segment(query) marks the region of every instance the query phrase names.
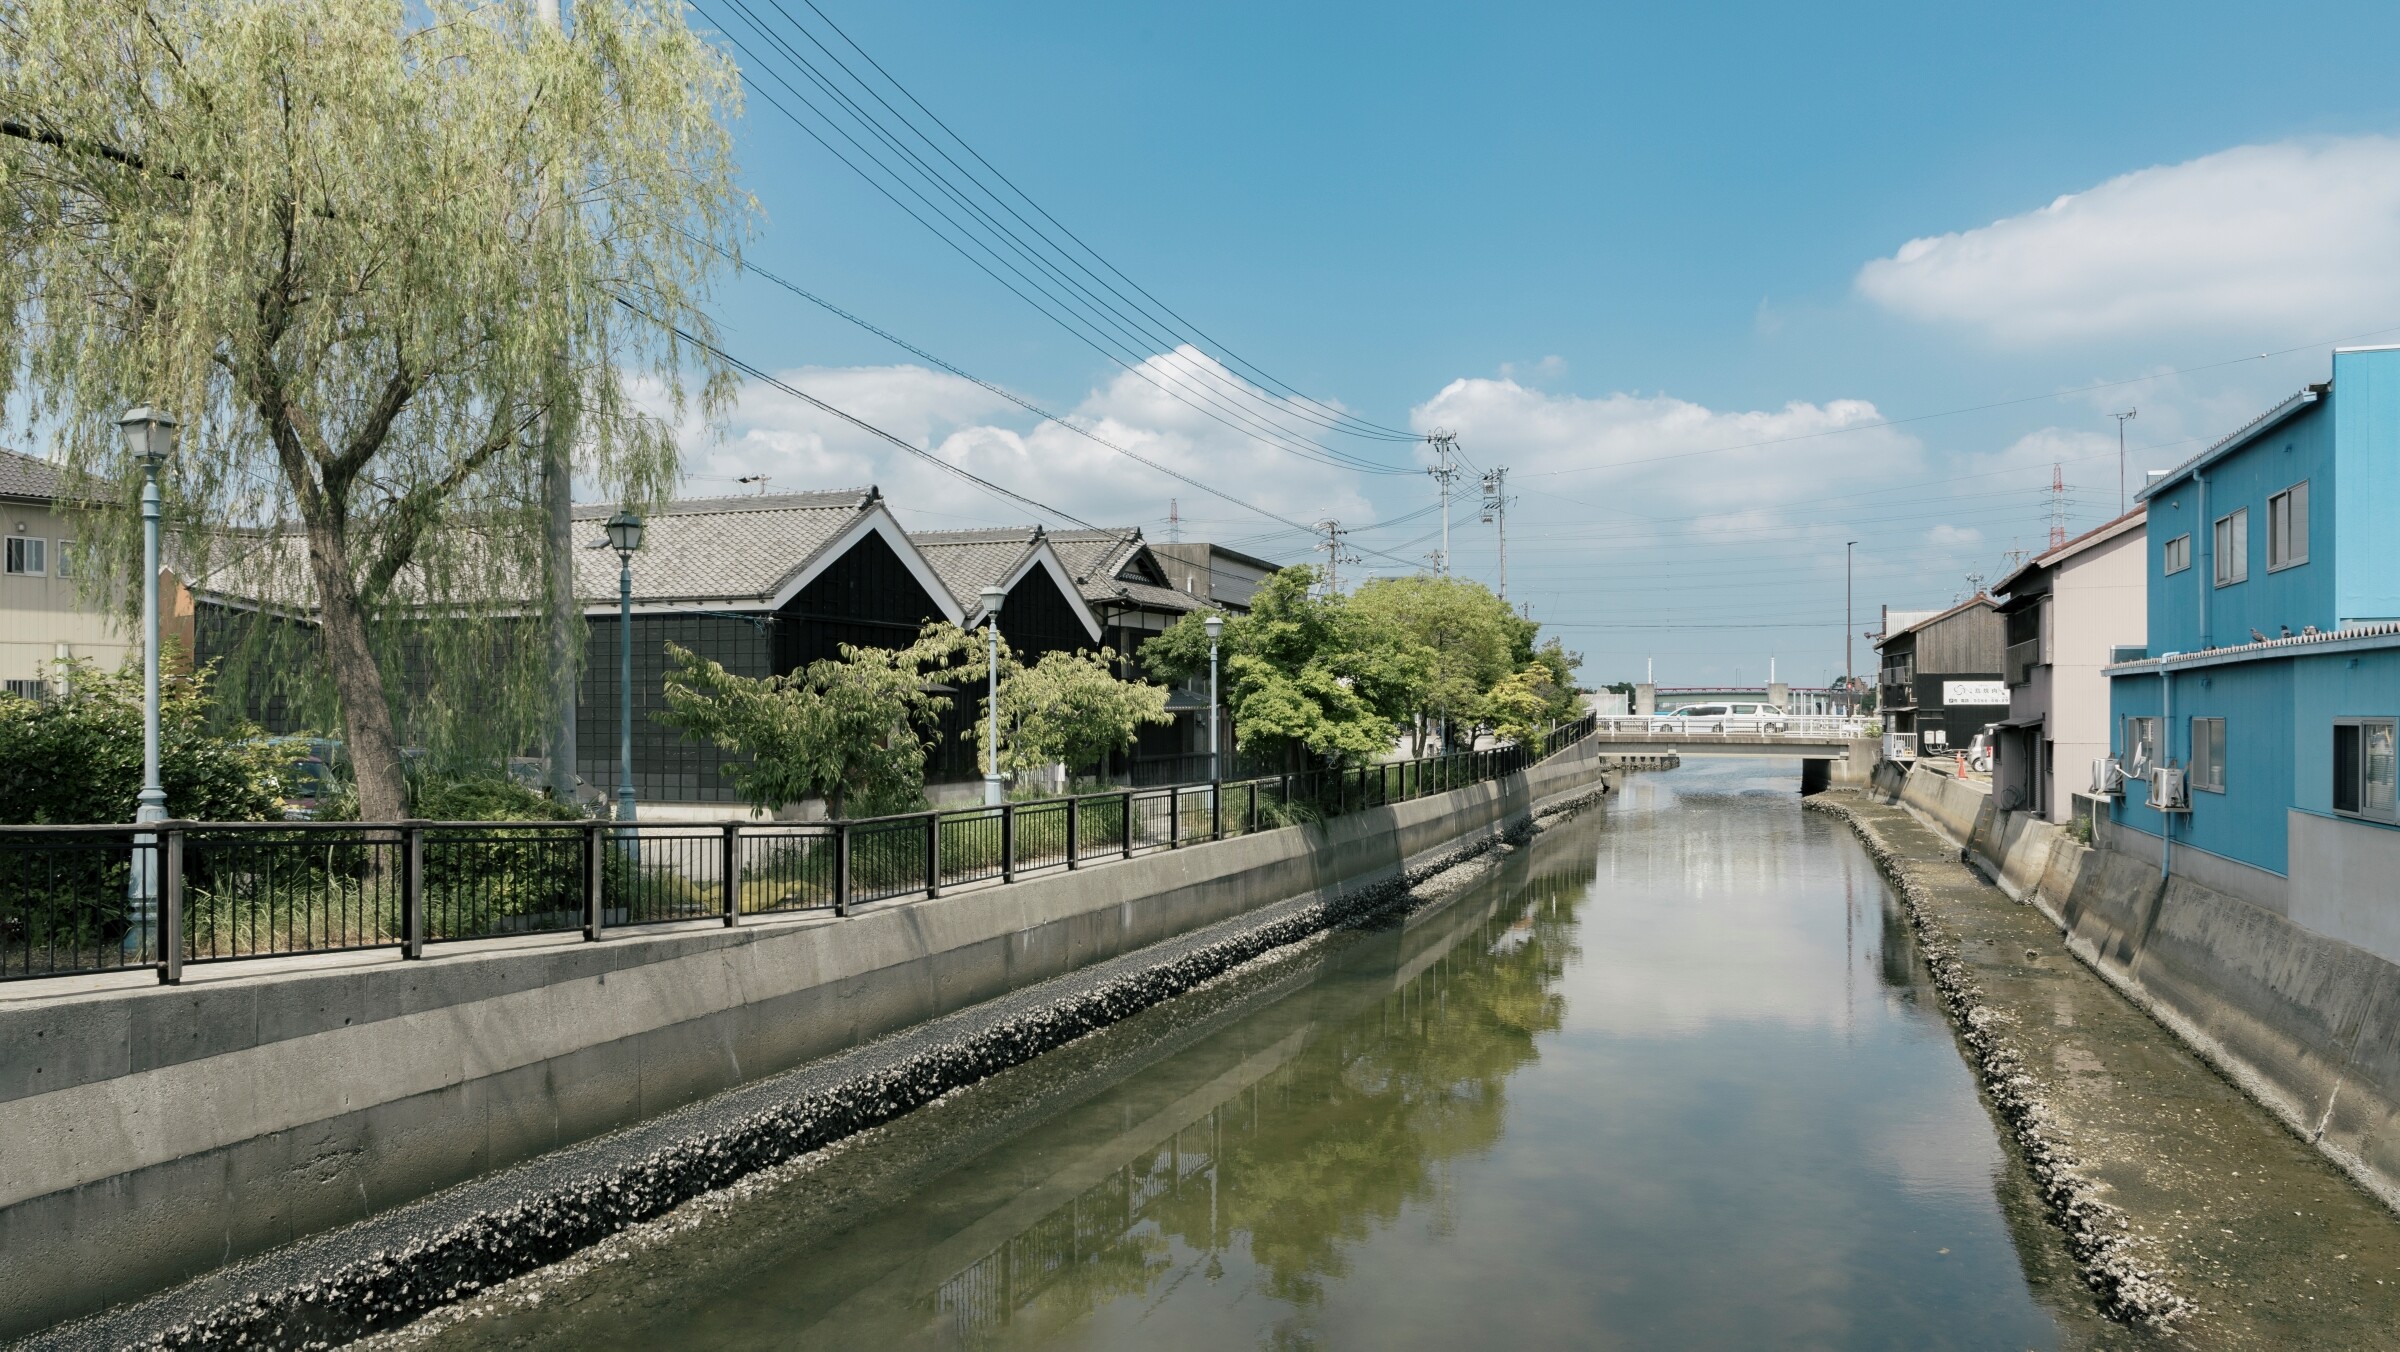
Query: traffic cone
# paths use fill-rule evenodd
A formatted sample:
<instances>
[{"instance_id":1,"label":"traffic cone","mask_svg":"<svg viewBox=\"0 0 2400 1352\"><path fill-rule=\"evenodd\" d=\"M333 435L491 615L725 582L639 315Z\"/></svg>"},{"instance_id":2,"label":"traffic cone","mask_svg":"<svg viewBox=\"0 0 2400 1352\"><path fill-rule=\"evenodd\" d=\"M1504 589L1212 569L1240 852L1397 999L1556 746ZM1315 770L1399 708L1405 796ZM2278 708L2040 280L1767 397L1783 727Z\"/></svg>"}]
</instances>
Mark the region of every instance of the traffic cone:
<instances>
[{"instance_id":1,"label":"traffic cone","mask_svg":"<svg viewBox=\"0 0 2400 1352\"><path fill-rule=\"evenodd\" d=\"M1963 752L1958 752L1956 756L1956 778L1966 778L1968 771Z\"/></svg>"}]
</instances>

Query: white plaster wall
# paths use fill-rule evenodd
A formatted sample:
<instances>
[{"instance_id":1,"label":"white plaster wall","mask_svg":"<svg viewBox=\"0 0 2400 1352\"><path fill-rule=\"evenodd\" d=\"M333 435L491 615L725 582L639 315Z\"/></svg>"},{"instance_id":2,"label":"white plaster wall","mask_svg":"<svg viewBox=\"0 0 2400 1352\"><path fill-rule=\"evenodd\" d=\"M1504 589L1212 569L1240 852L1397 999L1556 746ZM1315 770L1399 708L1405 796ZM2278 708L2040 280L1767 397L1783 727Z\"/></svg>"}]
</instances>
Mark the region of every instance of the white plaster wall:
<instances>
[{"instance_id":1,"label":"white plaster wall","mask_svg":"<svg viewBox=\"0 0 2400 1352\"><path fill-rule=\"evenodd\" d=\"M2113 645L2137 645L2146 642L2145 531L2137 527L2062 562L2054 576L2049 637L2050 653L2047 734L2054 744L2053 781L2047 800L2050 820L2064 822L2072 815L2072 793L2088 788L2091 761L2107 754L2110 741L2108 683L2101 673Z\"/></svg>"},{"instance_id":2,"label":"white plaster wall","mask_svg":"<svg viewBox=\"0 0 2400 1352\"><path fill-rule=\"evenodd\" d=\"M114 616L78 590L77 580L57 576L59 542L75 540L80 533L75 523L45 507L15 502L0 504L0 534L45 539L45 576L0 575L0 678L22 680L51 678L51 666L60 655L88 658L105 669L115 669L129 649L128 639Z\"/></svg>"}]
</instances>

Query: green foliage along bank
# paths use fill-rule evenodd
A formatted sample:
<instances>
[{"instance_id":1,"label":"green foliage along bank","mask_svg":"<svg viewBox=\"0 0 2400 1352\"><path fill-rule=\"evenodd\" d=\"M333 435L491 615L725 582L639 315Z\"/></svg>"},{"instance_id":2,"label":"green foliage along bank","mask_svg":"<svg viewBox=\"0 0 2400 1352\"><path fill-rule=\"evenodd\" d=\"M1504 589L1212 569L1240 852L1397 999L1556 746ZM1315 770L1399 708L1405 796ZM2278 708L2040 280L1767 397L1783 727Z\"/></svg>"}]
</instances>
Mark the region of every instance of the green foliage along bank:
<instances>
[{"instance_id":1,"label":"green foliage along bank","mask_svg":"<svg viewBox=\"0 0 2400 1352\"><path fill-rule=\"evenodd\" d=\"M71 658L56 667L65 689L47 700L0 693L0 824L96 824L134 821L143 778L144 702L139 659L112 673ZM255 729L212 730L208 672L165 672L161 679L161 777L170 813L183 820L266 821L281 817L282 771L293 755L289 744L260 737Z\"/></svg>"},{"instance_id":2,"label":"green foliage along bank","mask_svg":"<svg viewBox=\"0 0 2400 1352\"><path fill-rule=\"evenodd\" d=\"M1319 594L1315 568L1295 567L1276 572L1257 590L1249 615L1227 616L1221 648L1223 694L1241 747L1274 755L1302 755L1321 762L1354 763L1381 758L1405 732L1412 754L1422 754L1437 732L1449 746L1464 745L1480 730L1521 741L1580 711L1574 672L1582 660L1555 639L1538 642L1539 628L1477 582L1424 576L1372 580L1350 596ZM1150 670L1174 679L1206 678L1210 649L1201 614L1187 616L1141 650Z\"/></svg>"}]
</instances>

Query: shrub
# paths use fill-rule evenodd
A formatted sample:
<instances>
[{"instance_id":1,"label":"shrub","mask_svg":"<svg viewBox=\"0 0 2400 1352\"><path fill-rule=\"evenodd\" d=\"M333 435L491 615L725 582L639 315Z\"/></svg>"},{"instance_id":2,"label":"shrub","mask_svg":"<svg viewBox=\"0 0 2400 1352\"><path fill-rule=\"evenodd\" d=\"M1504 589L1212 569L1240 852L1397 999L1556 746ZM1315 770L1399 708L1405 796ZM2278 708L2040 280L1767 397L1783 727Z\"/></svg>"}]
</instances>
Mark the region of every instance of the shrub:
<instances>
[{"instance_id":1,"label":"shrub","mask_svg":"<svg viewBox=\"0 0 2400 1352\"><path fill-rule=\"evenodd\" d=\"M144 701L138 657L113 673L74 658L59 664L65 693L45 700L0 693L0 823L108 823L133 821L143 778ZM292 746L244 724L223 732L211 731L210 671L161 674L161 778L171 815L188 820L235 821L271 820L281 817L282 770L294 755Z\"/></svg>"}]
</instances>

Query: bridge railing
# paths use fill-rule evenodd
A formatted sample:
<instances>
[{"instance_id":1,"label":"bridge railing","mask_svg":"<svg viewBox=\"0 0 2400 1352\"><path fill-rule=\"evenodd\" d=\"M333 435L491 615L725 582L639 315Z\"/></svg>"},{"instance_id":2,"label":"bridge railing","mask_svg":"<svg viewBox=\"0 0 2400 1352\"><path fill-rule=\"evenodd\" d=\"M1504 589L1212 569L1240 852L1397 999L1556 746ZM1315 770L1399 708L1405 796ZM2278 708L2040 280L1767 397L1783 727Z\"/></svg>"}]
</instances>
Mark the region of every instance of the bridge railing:
<instances>
[{"instance_id":1,"label":"bridge railing","mask_svg":"<svg viewBox=\"0 0 2400 1352\"><path fill-rule=\"evenodd\" d=\"M0 981L154 968L162 982L179 981L184 965L294 954L392 948L418 959L429 945L513 935L580 932L589 940L616 929L699 921L734 926L749 917L817 913L844 917L865 906L1204 843L1397 803L1503 777L1592 735L1589 717L1549 730L1539 742L1308 772L1024 800L1000 805L808 823L439 822L290 822L0 827Z\"/></svg>"},{"instance_id":2,"label":"bridge railing","mask_svg":"<svg viewBox=\"0 0 2400 1352\"><path fill-rule=\"evenodd\" d=\"M1849 740L1868 736L1872 720L1838 715L1737 715L1715 716L1653 715L1598 718L1596 731L1603 736L1646 736L1701 737L1736 740L1812 742L1832 740Z\"/></svg>"}]
</instances>

